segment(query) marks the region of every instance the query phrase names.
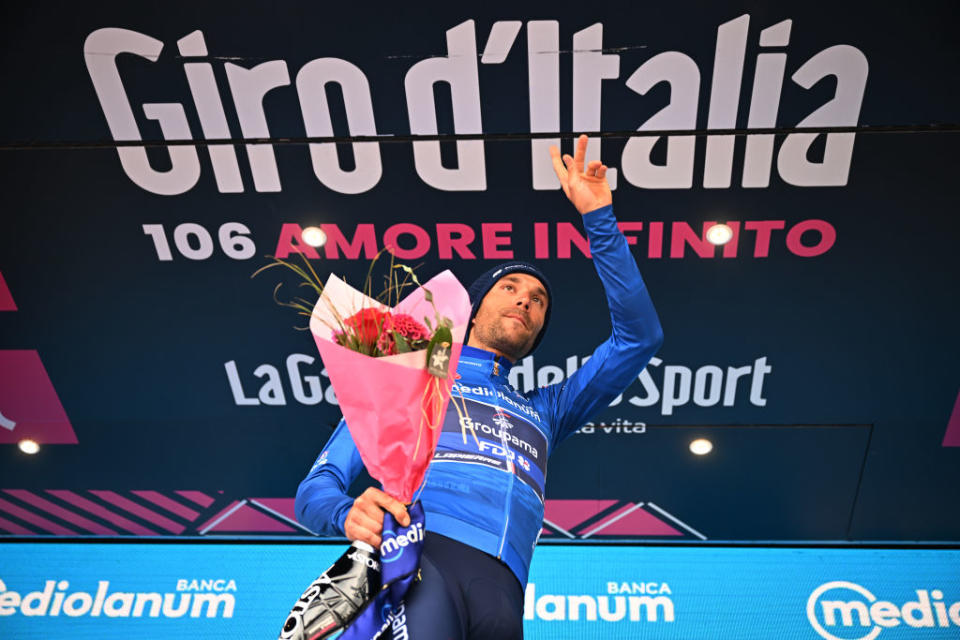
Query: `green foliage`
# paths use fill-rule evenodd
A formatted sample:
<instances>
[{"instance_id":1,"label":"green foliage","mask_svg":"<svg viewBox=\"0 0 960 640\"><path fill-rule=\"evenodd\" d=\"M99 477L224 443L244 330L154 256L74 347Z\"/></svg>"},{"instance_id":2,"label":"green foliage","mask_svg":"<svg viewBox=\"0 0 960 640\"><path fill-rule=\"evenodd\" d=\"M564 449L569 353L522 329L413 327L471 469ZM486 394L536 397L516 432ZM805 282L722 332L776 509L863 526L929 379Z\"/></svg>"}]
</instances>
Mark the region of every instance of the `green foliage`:
<instances>
[{"instance_id":1,"label":"green foliage","mask_svg":"<svg viewBox=\"0 0 960 640\"><path fill-rule=\"evenodd\" d=\"M394 330L392 332L395 342L398 353L407 353L412 351L411 347L404 336L398 332Z\"/></svg>"}]
</instances>

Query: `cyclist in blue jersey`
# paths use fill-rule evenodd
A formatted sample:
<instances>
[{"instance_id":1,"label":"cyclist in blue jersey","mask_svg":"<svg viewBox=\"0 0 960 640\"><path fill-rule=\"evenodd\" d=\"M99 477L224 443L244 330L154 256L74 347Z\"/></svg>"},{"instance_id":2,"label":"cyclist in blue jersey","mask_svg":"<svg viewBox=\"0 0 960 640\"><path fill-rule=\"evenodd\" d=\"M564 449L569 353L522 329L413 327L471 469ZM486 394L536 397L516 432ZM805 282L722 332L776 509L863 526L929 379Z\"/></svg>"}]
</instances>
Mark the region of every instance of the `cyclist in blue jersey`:
<instances>
[{"instance_id":1,"label":"cyclist in blue jersey","mask_svg":"<svg viewBox=\"0 0 960 640\"><path fill-rule=\"evenodd\" d=\"M521 394L507 382L511 365L538 346L550 317L553 287L537 266L513 261L492 268L469 287L473 316L457 369L458 375L437 448L419 496L425 512L427 531L421 563L422 581L412 588L393 623L393 637L494 639L522 638L523 593L533 552L542 526L547 459L557 445L605 407L633 381L662 344L662 330L639 270L613 215L612 196L601 161L584 162L588 137L580 136L573 157L550 147L553 164L566 196L581 214L596 269L606 294L613 331L579 370L562 383ZM404 505L372 486L355 499L345 493L364 466L343 420L297 491L296 508L299 521L314 531L380 546L384 511L390 511L403 527L410 523Z\"/></svg>"}]
</instances>

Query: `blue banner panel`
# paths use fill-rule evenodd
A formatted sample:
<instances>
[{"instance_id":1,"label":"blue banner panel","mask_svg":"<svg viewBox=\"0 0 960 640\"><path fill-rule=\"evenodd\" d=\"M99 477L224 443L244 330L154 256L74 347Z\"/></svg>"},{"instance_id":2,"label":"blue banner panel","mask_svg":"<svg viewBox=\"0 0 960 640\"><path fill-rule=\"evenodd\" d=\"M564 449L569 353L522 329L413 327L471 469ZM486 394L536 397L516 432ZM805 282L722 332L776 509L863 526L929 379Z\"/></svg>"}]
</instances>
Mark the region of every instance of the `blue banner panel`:
<instances>
[{"instance_id":1,"label":"blue banner panel","mask_svg":"<svg viewBox=\"0 0 960 640\"><path fill-rule=\"evenodd\" d=\"M532 639L636 638L685 639L705 638L847 640L946 639L960 636L960 549L893 549L570 546L551 545L538 549L525 595L525 637ZM340 544L249 544L11 543L0 548L0 638L153 638L262 639L276 636L289 609L303 589L344 550Z\"/></svg>"}]
</instances>

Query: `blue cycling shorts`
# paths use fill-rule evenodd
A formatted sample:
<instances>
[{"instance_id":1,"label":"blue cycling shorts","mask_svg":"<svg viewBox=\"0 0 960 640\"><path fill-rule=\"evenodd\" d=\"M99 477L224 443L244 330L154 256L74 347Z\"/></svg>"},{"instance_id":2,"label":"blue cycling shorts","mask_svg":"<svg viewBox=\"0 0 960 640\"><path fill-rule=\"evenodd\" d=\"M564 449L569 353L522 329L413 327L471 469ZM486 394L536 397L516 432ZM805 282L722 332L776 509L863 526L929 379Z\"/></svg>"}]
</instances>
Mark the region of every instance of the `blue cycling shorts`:
<instances>
[{"instance_id":1,"label":"blue cycling shorts","mask_svg":"<svg viewBox=\"0 0 960 640\"><path fill-rule=\"evenodd\" d=\"M402 610L397 610L391 631L393 640L522 640L523 589L513 572L496 558L474 548L431 531L425 537L423 555L421 559L421 581L415 584L408 593Z\"/></svg>"}]
</instances>

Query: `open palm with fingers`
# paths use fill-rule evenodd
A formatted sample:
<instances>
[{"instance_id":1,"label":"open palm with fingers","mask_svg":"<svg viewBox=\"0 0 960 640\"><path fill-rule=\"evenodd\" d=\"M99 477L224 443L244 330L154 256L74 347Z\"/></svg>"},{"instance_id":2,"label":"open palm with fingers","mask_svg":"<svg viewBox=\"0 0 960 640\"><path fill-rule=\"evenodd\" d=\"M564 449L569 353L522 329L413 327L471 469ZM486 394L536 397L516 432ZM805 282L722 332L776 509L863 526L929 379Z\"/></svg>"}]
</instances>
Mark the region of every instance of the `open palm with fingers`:
<instances>
[{"instance_id":1,"label":"open palm with fingers","mask_svg":"<svg viewBox=\"0 0 960 640\"><path fill-rule=\"evenodd\" d=\"M584 168L588 136L582 135L578 138L574 157L567 154L561 156L556 145L549 148L554 168L565 194L581 214L612 204L612 193L605 176L608 168L599 161L592 161Z\"/></svg>"}]
</instances>

